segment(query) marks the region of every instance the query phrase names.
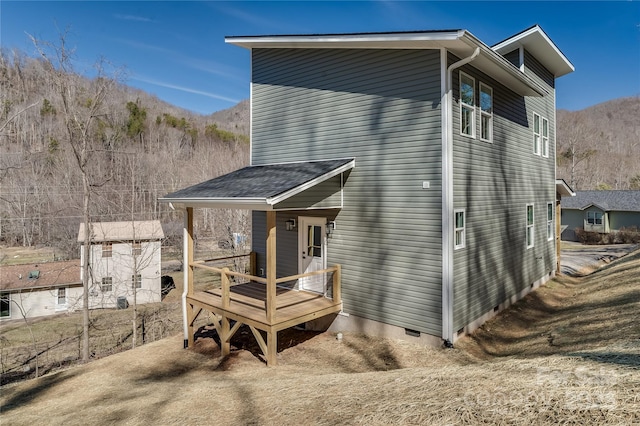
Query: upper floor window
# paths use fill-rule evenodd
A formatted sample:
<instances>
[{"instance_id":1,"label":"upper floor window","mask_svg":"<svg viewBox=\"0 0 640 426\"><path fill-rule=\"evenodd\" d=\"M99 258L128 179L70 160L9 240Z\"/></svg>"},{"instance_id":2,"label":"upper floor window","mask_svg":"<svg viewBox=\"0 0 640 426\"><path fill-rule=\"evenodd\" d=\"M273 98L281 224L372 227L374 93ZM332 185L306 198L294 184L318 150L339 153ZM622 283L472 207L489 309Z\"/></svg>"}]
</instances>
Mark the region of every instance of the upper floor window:
<instances>
[{"instance_id":1,"label":"upper floor window","mask_svg":"<svg viewBox=\"0 0 640 426\"><path fill-rule=\"evenodd\" d=\"M543 117L542 120L542 133L541 146L542 156L545 157L549 157L549 130L548 121L547 119Z\"/></svg>"},{"instance_id":2,"label":"upper floor window","mask_svg":"<svg viewBox=\"0 0 640 426\"><path fill-rule=\"evenodd\" d=\"M480 113L481 117L480 124L480 139L486 141L492 141L493 119L493 95L492 88L480 82Z\"/></svg>"},{"instance_id":3,"label":"upper floor window","mask_svg":"<svg viewBox=\"0 0 640 426\"><path fill-rule=\"evenodd\" d=\"M535 234L534 231L534 204L527 204L526 209L526 244L528 249L534 247Z\"/></svg>"},{"instance_id":4,"label":"upper floor window","mask_svg":"<svg viewBox=\"0 0 640 426\"><path fill-rule=\"evenodd\" d=\"M533 152L536 156L541 154L541 118L538 114L534 113L533 116Z\"/></svg>"},{"instance_id":5,"label":"upper floor window","mask_svg":"<svg viewBox=\"0 0 640 426\"><path fill-rule=\"evenodd\" d=\"M588 211L587 214L587 223L593 225L602 225L602 212L596 211Z\"/></svg>"},{"instance_id":6,"label":"upper floor window","mask_svg":"<svg viewBox=\"0 0 640 426\"><path fill-rule=\"evenodd\" d=\"M461 134L466 135L471 137L475 137L475 79L460 71L460 122L461 126L460 130Z\"/></svg>"},{"instance_id":7,"label":"upper floor window","mask_svg":"<svg viewBox=\"0 0 640 426\"><path fill-rule=\"evenodd\" d=\"M459 249L465 247L465 210L455 210L454 213L455 217L454 230L455 238L454 249Z\"/></svg>"},{"instance_id":8,"label":"upper floor window","mask_svg":"<svg viewBox=\"0 0 640 426\"><path fill-rule=\"evenodd\" d=\"M103 243L102 246L102 257L112 257L112 243Z\"/></svg>"},{"instance_id":9,"label":"upper floor window","mask_svg":"<svg viewBox=\"0 0 640 426\"><path fill-rule=\"evenodd\" d=\"M138 256L141 255L142 249L141 242L133 242L132 245L132 253L134 256Z\"/></svg>"},{"instance_id":10,"label":"upper floor window","mask_svg":"<svg viewBox=\"0 0 640 426\"><path fill-rule=\"evenodd\" d=\"M549 241L553 240L554 235L553 224L553 203L549 202L548 204L547 202L547 238Z\"/></svg>"}]
</instances>

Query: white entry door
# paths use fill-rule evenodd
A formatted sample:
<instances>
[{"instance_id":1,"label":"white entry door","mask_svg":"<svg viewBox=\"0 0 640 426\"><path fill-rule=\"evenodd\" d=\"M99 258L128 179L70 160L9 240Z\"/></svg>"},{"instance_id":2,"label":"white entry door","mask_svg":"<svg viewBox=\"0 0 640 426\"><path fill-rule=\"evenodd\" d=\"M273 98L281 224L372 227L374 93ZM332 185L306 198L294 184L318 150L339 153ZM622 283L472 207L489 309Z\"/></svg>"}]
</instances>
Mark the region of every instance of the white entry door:
<instances>
[{"instance_id":1,"label":"white entry door","mask_svg":"<svg viewBox=\"0 0 640 426\"><path fill-rule=\"evenodd\" d=\"M306 273L326 269L326 239L325 228L326 218L308 217L299 217L299 273ZM299 279L298 283L301 290L311 291L321 293L325 293L326 273Z\"/></svg>"}]
</instances>

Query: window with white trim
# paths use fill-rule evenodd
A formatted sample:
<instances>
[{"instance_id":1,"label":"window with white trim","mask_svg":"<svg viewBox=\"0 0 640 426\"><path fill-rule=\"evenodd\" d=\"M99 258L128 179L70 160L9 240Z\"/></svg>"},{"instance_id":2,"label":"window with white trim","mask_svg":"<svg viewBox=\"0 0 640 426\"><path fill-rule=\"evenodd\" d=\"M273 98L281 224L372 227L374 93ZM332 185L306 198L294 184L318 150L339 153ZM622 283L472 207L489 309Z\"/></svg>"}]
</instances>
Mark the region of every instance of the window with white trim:
<instances>
[{"instance_id":1,"label":"window with white trim","mask_svg":"<svg viewBox=\"0 0 640 426\"><path fill-rule=\"evenodd\" d=\"M602 212L596 211L588 211L587 214L587 223L593 225L602 225L602 216L603 218Z\"/></svg>"},{"instance_id":2,"label":"window with white trim","mask_svg":"<svg viewBox=\"0 0 640 426\"><path fill-rule=\"evenodd\" d=\"M138 289L142 287L142 281L141 274L134 274L136 275L132 275L132 288L134 288Z\"/></svg>"},{"instance_id":3,"label":"window with white trim","mask_svg":"<svg viewBox=\"0 0 640 426\"><path fill-rule=\"evenodd\" d=\"M540 155L541 133L541 116L535 113L533 115L533 153L536 155Z\"/></svg>"},{"instance_id":4,"label":"window with white trim","mask_svg":"<svg viewBox=\"0 0 640 426\"><path fill-rule=\"evenodd\" d=\"M460 134L475 138L475 79L460 71Z\"/></svg>"},{"instance_id":5,"label":"window with white trim","mask_svg":"<svg viewBox=\"0 0 640 426\"><path fill-rule=\"evenodd\" d=\"M465 231L465 209L454 210L454 249L460 249L465 247L465 238L466 240Z\"/></svg>"},{"instance_id":6,"label":"window with white trim","mask_svg":"<svg viewBox=\"0 0 640 426\"><path fill-rule=\"evenodd\" d=\"M480 139L484 141L492 142L493 136L493 93L492 88L481 82L480 85L480 98L479 102L480 106Z\"/></svg>"},{"instance_id":7,"label":"window with white trim","mask_svg":"<svg viewBox=\"0 0 640 426\"><path fill-rule=\"evenodd\" d=\"M551 202L547 203L547 240L549 241L553 240L554 236L554 231L553 226L554 222L553 213L553 204L554 203Z\"/></svg>"},{"instance_id":8,"label":"window with white trim","mask_svg":"<svg viewBox=\"0 0 640 426\"><path fill-rule=\"evenodd\" d=\"M137 256L141 255L142 251L142 246L141 242L133 242L132 245L132 252L133 256Z\"/></svg>"},{"instance_id":9,"label":"window with white trim","mask_svg":"<svg viewBox=\"0 0 640 426\"><path fill-rule=\"evenodd\" d=\"M101 292L105 293L106 292L112 292L113 288L112 289L113 282L113 278L111 277L103 277L101 281Z\"/></svg>"},{"instance_id":10,"label":"window with white trim","mask_svg":"<svg viewBox=\"0 0 640 426\"><path fill-rule=\"evenodd\" d=\"M549 156L549 130L548 121L547 119L543 117L542 120L542 133L541 146L542 156L548 158Z\"/></svg>"},{"instance_id":11,"label":"window with white trim","mask_svg":"<svg viewBox=\"0 0 640 426\"><path fill-rule=\"evenodd\" d=\"M66 296L66 288L64 287L60 288L58 288L57 293L57 304L60 305L64 305L67 303Z\"/></svg>"},{"instance_id":12,"label":"window with white trim","mask_svg":"<svg viewBox=\"0 0 640 426\"><path fill-rule=\"evenodd\" d=\"M526 209L526 241L527 249L534 247L535 236L534 231L534 204L527 204Z\"/></svg>"},{"instance_id":13,"label":"window with white trim","mask_svg":"<svg viewBox=\"0 0 640 426\"><path fill-rule=\"evenodd\" d=\"M112 243L103 243L102 246L102 257L112 257Z\"/></svg>"}]
</instances>

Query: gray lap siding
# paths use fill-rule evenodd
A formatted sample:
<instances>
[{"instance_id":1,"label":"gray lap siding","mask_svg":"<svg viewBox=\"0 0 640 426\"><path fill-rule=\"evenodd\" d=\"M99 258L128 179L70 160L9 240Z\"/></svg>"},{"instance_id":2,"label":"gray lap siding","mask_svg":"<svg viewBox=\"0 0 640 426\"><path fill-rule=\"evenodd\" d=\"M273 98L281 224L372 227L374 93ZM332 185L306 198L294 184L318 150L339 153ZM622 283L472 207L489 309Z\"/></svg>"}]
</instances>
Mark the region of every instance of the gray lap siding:
<instances>
[{"instance_id":1,"label":"gray lap siding","mask_svg":"<svg viewBox=\"0 0 640 426\"><path fill-rule=\"evenodd\" d=\"M472 63L461 69L476 79L476 97L481 82L493 88L493 143L460 135L459 84L459 69L454 72L453 144L454 158L454 208L466 210L466 247L454 251L454 329L460 329L555 269L555 248L553 240L547 241L547 203L555 200L555 135L554 92L552 87L547 87L551 94L542 98L521 97L474 68ZM533 155L533 112L549 119L549 158ZM526 204L534 204L534 221L535 243L533 248L526 249ZM476 114L476 135L479 135L479 110ZM545 81L533 75L536 80Z\"/></svg>"},{"instance_id":2,"label":"gray lap siding","mask_svg":"<svg viewBox=\"0 0 640 426\"><path fill-rule=\"evenodd\" d=\"M439 50L308 49L253 49L252 54L252 161L254 165L280 162L355 157L356 163L344 185L344 207L340 210L278 213L278 276L297 272L297 233L284 231L284 220L295 215L334 215L336 229L328 244L328 264L342 263L344 312L379 321L436 335L441 333L441 152L440 73ZM255 231L264 228L264 214L254 212L254 247L263 247L263 233ZM430 189L422 189L423 180L430 183Z\"/></svg>"}]
</instances>

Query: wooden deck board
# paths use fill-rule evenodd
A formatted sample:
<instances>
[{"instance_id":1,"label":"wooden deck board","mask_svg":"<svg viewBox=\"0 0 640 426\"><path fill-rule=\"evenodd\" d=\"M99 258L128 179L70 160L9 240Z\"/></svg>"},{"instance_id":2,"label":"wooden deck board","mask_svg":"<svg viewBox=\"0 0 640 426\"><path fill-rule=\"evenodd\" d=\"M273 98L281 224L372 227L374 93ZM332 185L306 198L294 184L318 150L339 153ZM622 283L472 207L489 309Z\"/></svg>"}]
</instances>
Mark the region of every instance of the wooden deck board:
<instances>
[{"instance_id":1,"label":"wooden deck board","mask_svg":"<svg viewBox=\"0 0 640 426\"><path fill-rule=\"evenodd\" d=\"M276 304L277 308L275 318L270 324L267 320L265 308L266 292L266 285L259 283L252 282L244 284L238 284L231 287L230 303L229 308L222 308L221 288L196 292L192 296L187 296L189 303L203 308L220 315L225 314L228 318L248 324L262 330L278 331L309 320L340 311L342 305L326 298L319 294L282 288L277 288Z\"/></svg>"}]
</instances>

